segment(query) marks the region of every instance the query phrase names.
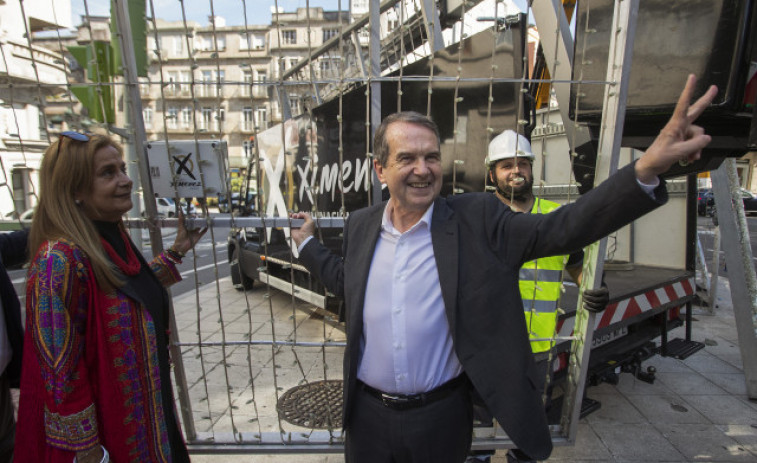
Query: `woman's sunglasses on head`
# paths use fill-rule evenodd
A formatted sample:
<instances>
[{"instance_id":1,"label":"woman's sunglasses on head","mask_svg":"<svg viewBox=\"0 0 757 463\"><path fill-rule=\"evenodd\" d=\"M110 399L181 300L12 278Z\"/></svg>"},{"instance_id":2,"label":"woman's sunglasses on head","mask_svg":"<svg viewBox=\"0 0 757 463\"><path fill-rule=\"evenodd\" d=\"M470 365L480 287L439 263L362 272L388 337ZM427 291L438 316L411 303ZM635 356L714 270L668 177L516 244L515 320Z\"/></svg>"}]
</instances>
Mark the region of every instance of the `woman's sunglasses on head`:
<instances>
[{"instance_id":1,"label":"woman's sunglasses on head","mask_svg":"<svg viewBox=\"0 0 757 463\"><path fill-rule=\"evenodd\" d=\"M63 142L63 138L68 138L76 141L83 142L87 142L90 140L90 136L84 133L73 131L64 131L59 134L58 146L56 156L57 157L60 153L61 146Z\"/></svg>"}]
</instances>

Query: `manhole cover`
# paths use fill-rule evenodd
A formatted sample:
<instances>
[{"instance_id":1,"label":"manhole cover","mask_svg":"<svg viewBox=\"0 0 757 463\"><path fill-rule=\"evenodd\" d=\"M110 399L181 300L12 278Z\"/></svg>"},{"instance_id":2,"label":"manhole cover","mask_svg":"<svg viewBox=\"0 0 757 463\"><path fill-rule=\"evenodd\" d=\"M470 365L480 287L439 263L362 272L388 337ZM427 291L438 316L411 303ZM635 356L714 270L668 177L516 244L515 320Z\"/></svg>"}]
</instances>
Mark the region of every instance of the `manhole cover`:
<instances>
[{"instance_id":1,"label":"manhole cover","mask_svg":"<svg viewBox=\"0 0 757 463\"><path fill-rule=\"evenodd\" d=\"M342 427L343 385L342 380L329 380L309 383L289 389L278 399L277 410L281 419L296 425L309 428L330 429L338 429Z\"/></svg>"}]
</instances>

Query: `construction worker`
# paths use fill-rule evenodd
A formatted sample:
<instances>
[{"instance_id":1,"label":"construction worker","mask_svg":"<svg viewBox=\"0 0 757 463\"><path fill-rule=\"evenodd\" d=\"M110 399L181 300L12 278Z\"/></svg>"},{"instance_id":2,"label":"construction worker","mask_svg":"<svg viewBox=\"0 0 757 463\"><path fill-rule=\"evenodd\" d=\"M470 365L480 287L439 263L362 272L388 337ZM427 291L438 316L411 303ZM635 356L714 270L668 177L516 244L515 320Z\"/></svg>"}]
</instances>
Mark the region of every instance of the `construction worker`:
<instances>
[{"instance_id":1,"label":"construction worker","mask_svg":"<svg viewBox=\"0 0 757 463\"><path fill-rule=\"evenodd\" d=\"M552 368L549 368L549 357L546 353L552 347L558 319L557 310L561 292L563 269L567 272L576 284L580 284L584 252L580 251L568 256L551 256L528 262L522 266L519 276L519 286L530 338L532 350L537 356L537 365L542 393L549 374L551 383ZM489 178L496 188L495 195L515 212L546 214L558 208L560 204L533 196L533 156L529 141L523 136L511 130L506 130L491 141L485 161L489 171ZM600 289L584 291L584 307L591 311L600 312L606 307L610 295L604 284ZM485 450L471 453L468 462L488 462L493 452ZM476 406L475 410L478 420L487 424L490 420L486 410ZM508 460L513 462L530 461L519 458L518 450L508 453ZM550 404L551 387L547 387L545 407L549 410Z\"/></svg>"}]
</instances>

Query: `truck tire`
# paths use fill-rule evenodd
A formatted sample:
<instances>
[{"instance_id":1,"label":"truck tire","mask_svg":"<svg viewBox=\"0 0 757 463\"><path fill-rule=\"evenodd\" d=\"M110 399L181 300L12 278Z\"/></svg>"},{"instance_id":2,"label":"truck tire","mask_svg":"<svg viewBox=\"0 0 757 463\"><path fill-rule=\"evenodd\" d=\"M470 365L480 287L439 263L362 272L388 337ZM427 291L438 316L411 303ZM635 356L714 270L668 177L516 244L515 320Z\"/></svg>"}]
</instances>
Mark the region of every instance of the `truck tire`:
<instances>
[{"instance_id":1,"label":"truck tire","mask_svg":"<svg viewBox=\"0 0 757 463\"><path fill-rule=\"evenodd\" d=\"M245 275L239 262L239 250L235 249L232 254L232 258L229 263L230 267L230 271L233 287L239 291L248 290L252 289L254 285L254 280Z\"/></svg>"}]
</instances>

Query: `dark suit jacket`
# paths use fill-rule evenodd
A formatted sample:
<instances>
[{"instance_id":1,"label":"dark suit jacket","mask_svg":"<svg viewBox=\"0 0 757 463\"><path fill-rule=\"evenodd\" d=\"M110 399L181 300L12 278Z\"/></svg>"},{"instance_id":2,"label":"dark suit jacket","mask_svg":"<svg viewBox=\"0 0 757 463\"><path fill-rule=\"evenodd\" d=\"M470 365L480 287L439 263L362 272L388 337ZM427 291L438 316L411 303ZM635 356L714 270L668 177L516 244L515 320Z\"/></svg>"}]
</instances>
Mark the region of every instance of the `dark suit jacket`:
<instances>
[{"instance_id":1,"label":"dark suit jacket","mask_svg":"<svg viewBox=\"0 0 757 463\"><path fill-rule=\"evenodd\" d=\"M9 233L0 233L0 297L7 331L13 353L12 359L5 371L0 373L5 374L13 387L18 387L20 376L23 339L23 332L19 300L9 276L6 270L6 266L19 265L27 260L27 247L28 229Z\"/></svg>"},{"instance_id":2,"label":"dark suit jacket","mask_svg":"<svg viewBox=\"0 0 757 463\"><path fill-rule=\"evenodd\" d=\"M443 298L456 353L474 387L503 428L518 447L533 458L543 460L551 454L552 444L540 395L536 386L539 382L529 344L518 284L518 270L524 262L541 257L574 252L619 228L665 202L667 198L664 186L657 188L655 200L640 188L631 165L573 203L548 214L524 214L513 212L492 194L474 193L435 199L431 232ZM362 312L367 281L385 203L352 212L344 230L343 258L334 255L313 239L301 250L300 261L313 273L317 275L329 290L345 299L347 331L347 348L344 361L344 424L347 431L355 388L363 321Z\"/></svg>"}]
</instances>

